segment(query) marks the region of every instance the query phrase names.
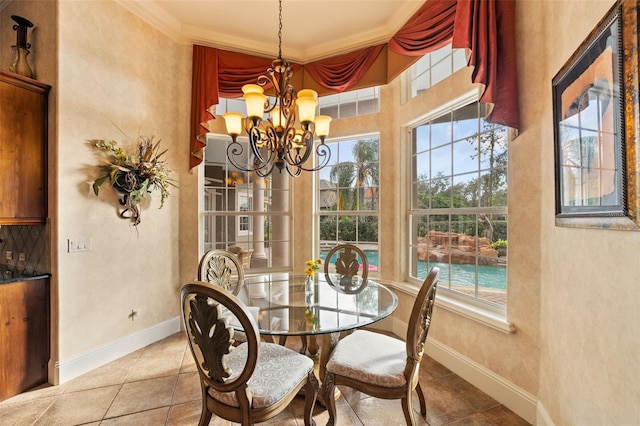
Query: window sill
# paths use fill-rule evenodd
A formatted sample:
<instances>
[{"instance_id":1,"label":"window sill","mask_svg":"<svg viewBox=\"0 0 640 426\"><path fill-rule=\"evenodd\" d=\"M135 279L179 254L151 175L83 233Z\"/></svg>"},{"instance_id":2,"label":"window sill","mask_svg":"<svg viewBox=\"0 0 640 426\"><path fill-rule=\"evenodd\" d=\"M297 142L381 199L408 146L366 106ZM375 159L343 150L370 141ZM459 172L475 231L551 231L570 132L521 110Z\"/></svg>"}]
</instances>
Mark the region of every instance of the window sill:
<instances>
[{"instance_id":1,"label":"window sill","mask_svg":"<svg viewBox=\"0 0 640 426\"><path fill-rule=\"evenodd\" d=\"M501 312L490 307L477 304L470 303L457 297L446 289L439 290L436 299L436 305L442 308L454 313L492 328L506 334L511 334L515 333L516 329L515 325L507 320L506 316L506 312ZM418 287L411 284L394 282L387 284L394 289L413 296L417 295Z\"/></svg>"},{"instance_id":2,"label":"window sill","mask_svg":"<svg viewBox=\"0 0 640 426\"><path fill-rule=\"evenodd\" d=\"M455 313L490 327L506 334L511 334L515 332L515 325L507 320L505 315L494 311L494 310L462 301L444 291L439 291L436 300L436 305Z\"/></svg>"}]
</instances>

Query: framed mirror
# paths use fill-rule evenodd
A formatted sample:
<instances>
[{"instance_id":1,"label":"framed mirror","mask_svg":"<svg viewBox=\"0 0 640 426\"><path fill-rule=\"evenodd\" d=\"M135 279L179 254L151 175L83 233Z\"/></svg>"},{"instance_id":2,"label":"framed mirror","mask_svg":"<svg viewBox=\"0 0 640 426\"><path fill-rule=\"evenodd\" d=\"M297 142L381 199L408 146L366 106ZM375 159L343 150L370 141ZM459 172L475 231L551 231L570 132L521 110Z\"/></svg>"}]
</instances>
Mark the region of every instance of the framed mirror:
<instances>
[{"instance_id":1,"label":"framed mirror","mask_svg":"<svg viewBox=\"0 0 640 426\"><path fill-rule=\"evenodd\" d=\"M555 154L556 226L626 229L640 230L640 216L638 208L638 82L638 3L634 0L620 0L606 15L552 80Z\"/></svg>"}]
</instances>

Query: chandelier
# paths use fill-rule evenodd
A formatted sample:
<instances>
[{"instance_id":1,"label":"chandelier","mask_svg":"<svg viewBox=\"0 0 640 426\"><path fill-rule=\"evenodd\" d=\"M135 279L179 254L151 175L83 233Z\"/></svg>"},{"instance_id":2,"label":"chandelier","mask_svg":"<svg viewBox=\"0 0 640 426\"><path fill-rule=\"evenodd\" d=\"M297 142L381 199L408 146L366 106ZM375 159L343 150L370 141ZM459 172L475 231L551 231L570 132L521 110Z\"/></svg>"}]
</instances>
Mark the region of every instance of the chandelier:
<instances>
[{"instance_id":1,"label":"chandelier","mask_svg":"<svg viewBox=\"0 0 640 426\"><path fill-rule=\"evenodd\" d=\"M223 113L226 129L232 140L227 149L227 158L239 170L253 172L262 177L268 176L276 168L280 173L284 168L292 177L298 177L302 171L318 171L328 163L331 153L324 141L329 132L331 117L315 114L318 103L317 92L307 89L296 91L290 83L293 71L289 63L282 58L282 0L279 0L278 58L273 61L271 67L266 70L267 74L259 76L256 84L246 84L242 88L247 114L246 118L236 112ZM243 130L247 133L252 161L248 161L244 146L236 140ZM270 100L264 93L264 87L270 83L276 95ZM314 156L314 151L317 158L317 165L306 165L307 161ZM320 144L314 144L314 132L320 140ZM263 119L265 113L269 114L269 118Z\"/></svg>"}]
</instances>

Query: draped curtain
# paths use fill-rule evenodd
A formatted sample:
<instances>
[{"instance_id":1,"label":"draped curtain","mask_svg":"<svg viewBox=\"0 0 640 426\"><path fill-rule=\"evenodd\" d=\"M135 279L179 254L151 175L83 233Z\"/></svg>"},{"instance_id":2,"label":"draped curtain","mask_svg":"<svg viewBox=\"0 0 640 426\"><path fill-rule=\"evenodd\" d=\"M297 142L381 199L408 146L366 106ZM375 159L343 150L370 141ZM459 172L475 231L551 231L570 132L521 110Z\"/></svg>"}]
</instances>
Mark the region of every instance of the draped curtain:
<instances>
[{"instance_id":1,"label":"draped curtain","mask_svg":"<svg viewBox=\"0 0 640 426\"><path fill-rule=\"evenodd\" d=\"M472 81L482 85L484 89L479 101L494 106L486 121L515 128L519 128L519 118L515 53L515 0L428 0L387 43L301 65L292 64L295 73L303 69L321 86L333 92L343 92L355 87L376 60L385 47L398 54L408 56L421 56L444 46L451 42L454 48L464 48L470 50L469 65L473 66ZM255 82L271 64L271 60L250 55L193 45L193 66L191 128L191 146L190 169L201 163L204 144L197 139L202 123L210 119L209 107L218 103L219 97L240 97L242 85ZM378 84L388 83L386 79Z\"/></svg>"}]
</instances>

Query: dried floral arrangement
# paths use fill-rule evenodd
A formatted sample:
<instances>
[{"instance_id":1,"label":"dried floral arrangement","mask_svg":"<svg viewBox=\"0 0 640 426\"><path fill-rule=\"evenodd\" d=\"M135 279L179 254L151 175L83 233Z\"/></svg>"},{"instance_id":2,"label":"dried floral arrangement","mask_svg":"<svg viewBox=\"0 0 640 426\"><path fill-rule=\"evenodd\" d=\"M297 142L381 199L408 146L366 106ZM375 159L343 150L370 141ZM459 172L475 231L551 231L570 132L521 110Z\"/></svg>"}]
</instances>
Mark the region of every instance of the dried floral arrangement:
<instances>
[{"instance_id":1,"label":"dried floral arrangement","mask_svg":"<svg viewBox=\"0 0 640 426\"><path fill-rule=\"evenodd\" d=\"M136 227L140 222L140 211L138 206L142 199L154 191L160 191L160 208L162 208L166 199L170 195L169 188L176 185L171 177L171 171L163 157L167 150L160 151L160 139L156 143L153 137L140 136L135 152L130 156L115 140L92 140L97 148L105 151L109 158L109 163L101 167L102 174L93 182L93 191L97 196L102 185L107 182L122 194L120 204L125 208L119 213L122 218L130 219Z\"/></svg>"}]
</instances>

